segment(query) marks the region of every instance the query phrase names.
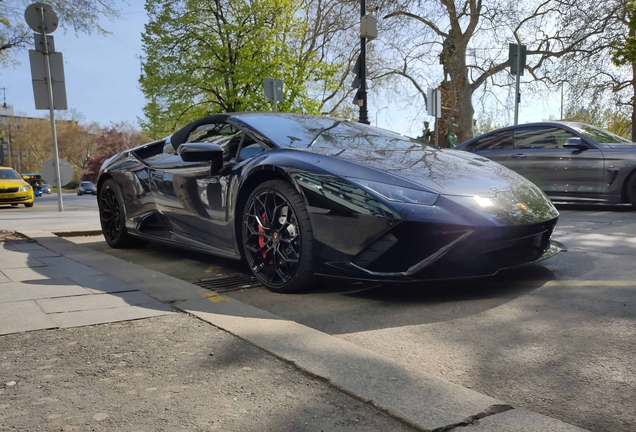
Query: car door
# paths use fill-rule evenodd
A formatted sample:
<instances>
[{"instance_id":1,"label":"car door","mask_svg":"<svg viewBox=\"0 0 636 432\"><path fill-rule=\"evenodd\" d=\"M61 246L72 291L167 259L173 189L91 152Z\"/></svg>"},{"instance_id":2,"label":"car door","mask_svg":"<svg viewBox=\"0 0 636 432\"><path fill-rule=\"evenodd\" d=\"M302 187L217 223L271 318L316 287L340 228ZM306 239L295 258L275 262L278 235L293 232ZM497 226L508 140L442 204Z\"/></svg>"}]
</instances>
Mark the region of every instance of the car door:
<instances>
[{"instance_id":1,"label":"car door","mask_svg":"<svg viewBox=\"0 0 636 432\"><path fill-rule=\"evenodd\" d=\"M604 168L603 153L588 143L582 148L565 148L564 144L569 140L578 136L566 129L553 126L543 126L541 127L521 127L514 130L513 136L515 152L518 161L516 171L536 184L547 194L555 198L562 197L572 198L601 193L603 185Z\"/></svg>"},{"instance_id":2,"label":"car door","mask_svg":"<svg viewBox=\"0 0 636 432\"><path fill-rule=\"evenodd\" d=\"M220 252L233 253L233 229L227 229L227 193L231 172L226 166L218 173L211 175L211 165L210 161L194 162L184 162L178 154L174 153L152 163L150 168L151 190L158 211L164 215L170 225L170 229L173 233L186 237L194 243L201 243ZM224 150L224 164L230 164L235 157L244 132L225 122L211 122L199 126L188 135L186 142L197 143L207 142L219 144Z\"/></svg>"},{"instance_id":3,"label":"car door","mask_svg":"<svg viewBox=\"0 0 636 432\"><path fill-rule=\"evenodd\" d=\"M172 231L189 239L194 243L202 243L220 253L235 255L234 239L235 233L228 216L229 187L236 175L240 162L263 151L264 147L243 131L234 125L224 122L200 124L185 140L189 143L215 143L220 145L224 152L223 159L223 166L218 173L211 173L211 162L184 162L177 153L156 162L151 168L152 193L158 210L169 220Z\"/></svg>"}]
</instances>

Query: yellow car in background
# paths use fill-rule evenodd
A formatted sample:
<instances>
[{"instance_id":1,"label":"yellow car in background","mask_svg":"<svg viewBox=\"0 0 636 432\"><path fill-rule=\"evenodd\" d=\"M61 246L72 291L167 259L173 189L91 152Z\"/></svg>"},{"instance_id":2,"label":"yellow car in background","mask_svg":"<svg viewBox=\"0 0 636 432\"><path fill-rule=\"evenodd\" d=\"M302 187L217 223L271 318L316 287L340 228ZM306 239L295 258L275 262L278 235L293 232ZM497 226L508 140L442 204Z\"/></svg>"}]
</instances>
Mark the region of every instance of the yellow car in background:
<instances>
[{"instance_id":1,"label":"yellow car in background","mask_svg":"<svg viewBox=\"0 0 636 432\"><path fill-rule=\"evenodd\" d=\"M11 168L5 167L0 167L0 205L9 204L16 207L19 204L23 204L27 207L33 207L34 193L32 186L22 179L21 175Z\"/></svg>"}]
</instances>

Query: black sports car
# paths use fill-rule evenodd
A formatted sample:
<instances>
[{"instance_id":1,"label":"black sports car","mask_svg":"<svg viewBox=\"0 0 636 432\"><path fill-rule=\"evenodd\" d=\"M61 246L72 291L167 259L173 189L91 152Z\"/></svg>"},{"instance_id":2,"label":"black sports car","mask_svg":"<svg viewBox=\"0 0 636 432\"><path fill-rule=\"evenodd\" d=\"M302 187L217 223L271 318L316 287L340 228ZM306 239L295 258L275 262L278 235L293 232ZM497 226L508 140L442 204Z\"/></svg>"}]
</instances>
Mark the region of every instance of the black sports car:
<instances>
[{"instance_id":1,"label":"black sports car","mask_svg":"<svg viewBox=\"0 0 636 432\"><path fill-rule=\"evenodd\" d=\"M550 240L559 213L537 187L519 175L490 160L464 152L435 149L423 143L392 132L346 120L298 114L244 113L209 116L191 123L169 137L126 151L104 162L97 183L100 217L105 240L113 247L124 247L149 239L225 257L246 260L255 276L273 292L294 292L310 286L316 275L375 281L411 281L492 275L501 269L534 262L553 256L561 249Z\"/></svg>"}]
</instances>

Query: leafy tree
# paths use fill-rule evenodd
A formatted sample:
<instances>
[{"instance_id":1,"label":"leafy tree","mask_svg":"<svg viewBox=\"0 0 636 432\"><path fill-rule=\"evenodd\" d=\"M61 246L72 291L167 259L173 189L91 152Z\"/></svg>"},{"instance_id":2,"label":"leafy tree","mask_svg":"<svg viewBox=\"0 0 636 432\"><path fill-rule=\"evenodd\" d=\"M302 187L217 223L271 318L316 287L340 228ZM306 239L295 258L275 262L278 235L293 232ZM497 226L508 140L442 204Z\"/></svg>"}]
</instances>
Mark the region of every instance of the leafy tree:
<instances>
[{"instance_id":1,"label":"leafy tree","mask_svg":"<svg viewBox=\"0 0 636 432\"><path fill-rule=\"evenodd\" d=\"M145 55L144 74L140 80L142 90L148 99L144 112L143 126L154 137L168 133L191 120L210 113L270 110L272 105L263 96L263 78L282 78L284 85L284 100L278 106L281 111L319 113L324 103L339 91L342 77L339 55L330 54L326 49L334 39L334 29L325 18L326 14L336 15L338 1L320 0L321 8L317 8L316 1L274 0L146 0L149 22L142 37Z\"/></svg>"},{"instance_id":2,"label":"leafy tree","mask_svg":"<svg viewBox=\"0 0 636 432\"><path fill-rule=\"evenodd\" d=\"M617 108L613 109L608 108L602 105L593 105L586 108L582 108L571 106L568 107L564 115L564 120L569 121L585 123L594 125L600 127L620 136L630 139L631 135L631 121L629 115L626 114L624 109Z\"/></svg>"},{"instance_id":3,"label":"leafy tree","mask_svg":"<svg viewBox=\"0 0 636 432\"><path fill-rule=\"evenodd\" d=\"M595 56L602 50L623 7L621 0L602 2L590 0L533 0L518 2L503 0L439 0L424 2L417 0L386 0L386 6L390 11L385 18L393 21L395 31L383 37L383 43L393 54L393 61L385 63L384 74L402 78L408 81L424 102L426 98L426 86L437 87L439 82L446 79L450 82L452 99L447 117L455 117L459 123L457 133L460 143L473 135L473 94L497 94L502 86L511 87L515 79L508 74L508 42L527 45L526 79L525 89L539 88L541 83L551 87L561 82L565 76L561 60L578 56L603 61ZM511 94L509 100L501 102L509 106L515 97Z\"/></svg>"},{"instance_id":4,"label":"leafy tree","mask_svg":"<svg viewBox=\"0 0 636 432\"><path fill-rule=\"evenodd\" d=\"M148 141L147 135L128 122L121 122L113 124L109 127L102 130L100 135L94 139L95 153L89 157L85 164L86 168L81 174L81 179L84 180L96 181L101 166L106 159L116 154L144 143Z\"/></svg>"},{"instance_id":5,"label":"leafy tree","mask_svg":"<svg viewBox=\"0 0 636 432\"><path fill-rule=\"evenodd\" d=\"M21 116L7 118L7 125L3 132L10 135L11 141L11 164L23 172L39 172L44 161L53 158L53 147L51 136L50 119L46 116L37 118ZM56 124L59 156L73 165L76 173L80 173L85 167L86 160L93 152L93 141L99 128L97 124L83 125L83 116L74 110L56 114ZM18 155L21 156L18 164Z\"/></svg>"},{"instance_id":6,"label":"leafy tree","mask_svg":"<svg viewBox=\"0 0 636 432\"><path fill-rule=\"evenodd\" d=\"M66 30L71 30L77 33L85 33L90 34L94 31L101 33L109 33L98 23L101 17L112 19L119 17L119 10L115 8L116 0L42 0L43 3L50 4L58 16L60 27ZM27 6L34 2L30 0L5 0L0 3L0 61L6 64L11 60L10 54L17 49L24 49L32 44L32 31L26 24L24 18L24 12Z\"/></svg>"}]
</instances>

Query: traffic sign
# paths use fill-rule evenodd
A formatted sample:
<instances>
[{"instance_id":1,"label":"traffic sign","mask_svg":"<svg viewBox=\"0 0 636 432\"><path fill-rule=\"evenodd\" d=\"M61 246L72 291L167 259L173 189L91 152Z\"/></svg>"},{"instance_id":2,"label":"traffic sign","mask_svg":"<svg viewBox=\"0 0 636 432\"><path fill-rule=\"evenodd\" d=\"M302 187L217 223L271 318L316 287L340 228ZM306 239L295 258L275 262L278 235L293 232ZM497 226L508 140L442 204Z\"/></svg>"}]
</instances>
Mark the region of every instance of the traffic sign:
<instances>
[{"instance_id":1,"label":"traffic sign","mask_svg":"<svg viewBox=\"0 0 636 432\"><path fill-rule=\"evenodd\" d=\"M51 159L43 162L40 173L47 183L51 184L53 186L58 187L57 183L57 179L54 159ZM68 162L63 159L59 159L60 174L62 186L68 184L73 178L73 168Z\"/></svg>"},{"instance_id":2,"label":"traffic sign","mask_svg":"<svg viewBox=\"0 0 636 432\"><path fill-rule=\"evenodd\" d=\"M49 34L55 31L58 26L58 17L50 5L42 3L35 3L28 6L25 11L25 19L30 28L36 32Z\"/></svg>"}]
</instances>

